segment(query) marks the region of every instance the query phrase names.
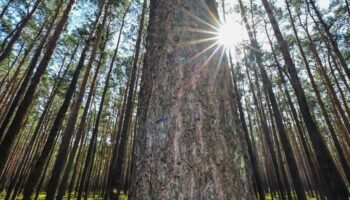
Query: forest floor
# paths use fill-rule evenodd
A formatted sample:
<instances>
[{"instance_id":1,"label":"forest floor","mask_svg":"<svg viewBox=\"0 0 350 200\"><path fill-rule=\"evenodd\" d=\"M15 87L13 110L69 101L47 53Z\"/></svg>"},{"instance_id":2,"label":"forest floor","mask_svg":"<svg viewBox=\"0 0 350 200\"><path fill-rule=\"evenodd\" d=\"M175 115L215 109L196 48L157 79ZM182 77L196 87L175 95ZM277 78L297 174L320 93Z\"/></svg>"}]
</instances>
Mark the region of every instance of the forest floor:
<instances>
[{"instance_id":1,"label":"forest floor","mask_svg":"<svg viewBox=\"0 0 350 200\"><path fill-rule=\"evenodd\" d=\"M87 198L89 199L87 200L103 200L103 197L95 197L97 196L93 197L92 196ZM46 195L45 193L41 193L38 198L38 200L45 200ZM121 195L123 196L120 196L119 200L127 200L127 197L125 195ZM4 200L5 198L5 194L1 194L0 196L0 200ZM75 200L78 198L74 195L72 195L71 200ZM18 200L22 200L22 195L21 195L16 199ZM68 199L67 195L66 197L65 195L64 200Z\"/></svg>"},{"instance_id":2,"label":"forest floor","mask_svg":"<svg viewBox=\"0 0 350 200\"><path fill-rule=\"evenodd\" d=\"M40 193L38 200L45 200L46 195L43 192L41 195ZM102 197L89 197L88 200L101 200L104 198ZM266 195L266 200L272 200L272 199L271 195ZM121 196L119 200L127 200L127 197L123 195L124 196ZM4 200L5 198L4 194L0 195L0 200ZM73 195L71 199L71 200L75 200L77 199L76 196ZM22 200L22 196L20 196L16 199L18 200ZM308 200L316 200L316 198L311 198ZM68 199L66 195L64 198L64 200ZM275 197L275 200L277 200L279 199Z\"/></svg>"},{"instance_id":3,"label":"forest floor","mask_svg":"<svg viewBox=\"0 0 350 200\"><path fill-rule=\"evenodd\" d=\"M272 198L271 194L267 194L266 193L265 200L272 200ZM312 198L308 198L308 200L317 200L317 198L315 197L310 197ZM279 200L278 196L276 197L275 195L274 199L277 200Z\"/></svg>"},{"instance_id":4,"label":"forest floor","mask_svg":"<svg viewBox=\"0 0 350 200\"><path fill-rule=\"evenodd\" d=\"M103 200L103 197L95 197L97 196L93 197L92 196L87 198L89 199L87 200ZM38 198L38 200L45 200L46 195L45 193L41 193ZM265 199L268 200L272 200L271 194L267 194ZM0 200L4 200L5 199L5 195L3 192L0 196ZM123 195L122 195L119 200L127 200L127 196ZM71 200L75 200L77 199L76 195L73 194L71 198ZM21 195L16 199L18 200L22 200L22 196ZM311 198L308 200L316 200L316 198ZM67 195L66 197L65 195L64 200L68 199ZM273 198L276 200L278 200L278 197Z\"/></svg>"}]
</instances>

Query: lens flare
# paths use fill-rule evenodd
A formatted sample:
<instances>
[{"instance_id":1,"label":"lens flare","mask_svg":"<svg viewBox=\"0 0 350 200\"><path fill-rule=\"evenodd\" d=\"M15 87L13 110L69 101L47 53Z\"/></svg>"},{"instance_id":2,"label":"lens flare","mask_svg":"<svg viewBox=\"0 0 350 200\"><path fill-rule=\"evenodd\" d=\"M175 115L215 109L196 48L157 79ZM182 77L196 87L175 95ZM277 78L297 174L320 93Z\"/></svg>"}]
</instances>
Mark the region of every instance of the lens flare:
<instances>
[{"instance_id":1,"label":"lens flare","mask_svg":"<svg viewBox=\"0 0 350 200\"><path fill-rule=\"evenodd\" d=\"M240 33L240 26L236 23L232 22L228 22L220 25L220 26L217 33L217 39L220 45L224 46L227 49L232 47L236 45L241 42L242 38L241 34Z\"/></svg>"}]
</instances>

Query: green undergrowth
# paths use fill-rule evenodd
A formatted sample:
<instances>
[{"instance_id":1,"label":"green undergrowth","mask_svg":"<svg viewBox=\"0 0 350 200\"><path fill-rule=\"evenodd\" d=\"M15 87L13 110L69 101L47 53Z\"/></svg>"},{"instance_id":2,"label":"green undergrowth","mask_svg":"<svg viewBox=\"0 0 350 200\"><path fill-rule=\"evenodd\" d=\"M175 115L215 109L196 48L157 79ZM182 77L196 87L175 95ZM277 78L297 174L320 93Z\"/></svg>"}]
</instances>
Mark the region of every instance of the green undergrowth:
<instances>
[{"instance_id":1,"label":"green undergrowth","mask_svg":"<svg viewBox=\"0 0 350 200\"><path fill-rule=\"evenodd\" d=\"M95 196L95 197L90 196L88 199L89 200L103 200L103 197L99 197ZM38 200L45 200L46 195L45 193L41 193L39 196ZM119 199L120 200L126 200L128 199L126 195L122 194ZM271 194L267 193L265 199L268 200L272 200L272 198ZM4 200L5 199L5 195L3 192L0 196L0 200ZM77 199L76 195L72 194L71 196L71 200L75 200ZM22 200L22 195L21 195L16 199L18 200ZM279 200L278 196L276 194L274 200ZM316 198L309 198L309 200L316 200ZM67 194L64 198L64 200L68 199Z\"/></svg>"},{"instance_id":2,"label":"green undergrowth","mask_svg":"<svg viewBox=\"0 0 350 200\"><path fill-rule=\"evenodd\" d=\"M88 196L88 200L103 200L103 197L99 197L95 196L95 197L90 196L89 198ZM38 200L45 200L46 195L45 193L41 193L38 198ZM126 200L128 199L126 195L122 194L119 199L120 200ZM0 200L4 200L6 194L2 193L0 196ZM77 199L76 195L71 195L71 200L75 200ZM16 199L18 200L22 200L22 195L21 195ZM64 200L68 199L68 195L64 196Z\"/></svg>"},{"instance_id":3,"label":"green undergrowth","mask_svg":"<svg viewBox=\"0 0 350 200\"><path fill-rule=\"evenodd\" d=\"M271 194L267 193L269 194L266 194L265 199L268 200L272 200L272 198ZM310 197L312 198L308 198L308 200L316 200L316 197ZM275 200L279 200L279 198L276 194L274 197Z\"/></svg>"}]
</instances>

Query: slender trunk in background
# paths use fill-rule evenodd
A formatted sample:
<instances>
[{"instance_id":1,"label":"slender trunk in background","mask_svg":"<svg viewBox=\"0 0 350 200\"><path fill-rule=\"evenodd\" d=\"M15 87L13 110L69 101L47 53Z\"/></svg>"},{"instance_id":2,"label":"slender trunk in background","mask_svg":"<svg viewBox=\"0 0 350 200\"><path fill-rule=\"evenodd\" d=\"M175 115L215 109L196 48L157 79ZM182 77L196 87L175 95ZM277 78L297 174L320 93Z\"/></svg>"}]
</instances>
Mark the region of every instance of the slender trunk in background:
<instances>
[{"instance_id":1,"label":"slender trunk in background","mask_svg":"<svg viewBox=\"0 0 350 200\"><path fill-rule=\"evenodd\" d=\"M271 136L268 127L267 121L263 112L263 109L261 105L258 100L257 96L254 90L258 91L259 93L259 89L254 89L250 74L248 70L249 67L250 69L250 65L246 62L245 61L246 67L247 65L246 72L250 88L252 93L253 101L256 107L257 111L257 116L258 116L262 134L265 141L267 145L266 150L270 153L272 168L270 171L271 174L275 173L277 185L278 192L282 192L283 190L282 176L279 170L278 163L277 154L275 151L274 144Z\"/></svg>"},{"instance_id":2,"label":"slender trunk in background","mask_svg":"<svg viewBox=\"0 0 350 200\"><path fill-rule=\"evenodd\" d=\"M81 185L80 183L77 199L79 200L82 198L84 186L87 184L86 180L88 177L87 175L90 169L91 163L93 163L94 153L95 148L95 144L98 133L96 131L95 134L92 134L91 139L86 157L86 158L82 174ZM101 65L103 65L105 54L105 48L106 42L105 40L103 47L102 46L99 62L95 71L95 72L90 89L89 95L90 97L87 101L91 101L95 88L96 83L98 78L99 72ZM95 46L97 48L98 46L99 45ZM89 192L87 191L86 191L84 192Z\"/></svg>"},{"instance_id":3,"label":"slender trunk in background","mask_svg":"<svg viewBox=\"0 0 350 200\"><path fill-rule=\"evenodd\" d=\"M126 80L126 85L125 90L123 94L122 102L118 110L119 110L120 113L116 123L116 132L115 137L113 137L112 149L111 153L110 164L108 172L107 183L107 188L105 192L104 200L108 200L110 193L107 192L111 190L111 182L117 169L117 164L116 162L118 154L121 131L123 123L123 119L125 111L127 96L127 92L129 87L130 77L130 73L127 82Z\"/></svg>"},{"instance_id":4,"label":"slender trunk in background","mask_svg":"<svg viewBox=\"0 0 350 200\"><path fill-rule=\"evenodd\" d=\"M286 64L286 66L291 78L291 83L296 95L299 106L302 112L301 113L303 118L310 137L311 142L315 152L317 159L320 164L320 169L325 179L325 181L328 185L327 190L327 195L329 199L347 199L349 196L347 188L338 171L336 167L330 152L328 149L326 144L322 137L320 132L313 118L308 104L306 98L305 93L300 82L297 71L291 56L289 52L288 45L284 39L279 27L278 23L275 18L273 14L272 10L267 0L262 0L263 5L267 13L273 29L276 38L281 52Z\"/></svg>"},{"instance_id":5,"label":"slender trunk in background","mask_svg":"<svg viewBox=\"0 0 350 200\"><path fill-rule=\"evenodd\" d=\"M55 19L53 19L50 23L50 24L44 36L41 40L38 46L37 46L33 56L27 68L27 70L16 94L15 94L14 98L9 105L7 111L2 118L1 122L0 131L0 139L5 136L6 130L6 129L11 122L12 117L16 114L16 109L21 102L21 100L27 89L30 82L30 79L40 58L40 56L49 37L52 29L54 27L54 23ZM56 17L59 13L59 8L58 8L55 15ZM1 171L1 166L0 168L0 173ZM1 160L1 155L0 158Z\"/></svg>"},{"instance_id":6,"label":"slender trunk in background","mask_svg":"<svg viewBox=\"0 0 350 200\"><path fill-rule=\"evenodd\" d=\"M72 137L74 133L74 129L78 116L80 107L82 103L91 69L94 61L101 38L104 27L108 14L108 5L104 11L104 4L101 9L105 12L105 16L101 25L102 26L97 26L98 32L96 37L97 37L91 57L84 75L76 101L73 105L65 130L62 136L62 140L55 163L53 169L51 177L46 191L47 192L45 200L55 199L57 189L58 189L61 178L61 173L64 168L66 164L70 142ZM80 72L80 68L75 80L72 80L72 83L70 87L71 91L69 101L71 99L76 87ZM99 73L100 66L99 64L97 70L96 68L95 76L92 83L91 89L93 92L97 77ZM105 45L108 39L104 39L106 40L104 44ZM99 16L96 21L98 23ZM92 30L93 33L96 30ZM89 93L92 95L92 92Z\"/></svg>"},{"instance_id":7,"label":"slender trunk in background","mask_svg":"<svg viewBox=\"0 0 350 200\"><path fill-rule=\"evenodd\" d=\"M235 77L234 67L233 64L231 54L229 56L229 61L230 59L232 74L233 78L234 92L235 90L237 104L240 117L240 119L242 122L242 126L247 144L248 152L253 170L257 188L257 191L259 195L259 199L261 200L265 200L265 193L263 187L263 183L259 168L259 167L256 156L254 152L252 143L250 138L249 137L249 132L246 124L243 107L241 101L240 93L238 88L237 81Z\"/></svg>"},{"instance_id":8,"label":"slender trunk in background","mask_svg":"<svg viewBox=\"0 0 350 200\"><path fill-rule=\"evenodd\" d=\"M27 60L27 58L31 52L40 36L41 35L48 20L45 20L45 21L38 32L36 36L34 37L32 42L26 50L22 59L18 65L16 70L11 79L7 84L4 90L3 94L1 94L0 99L0 114L3 114L1 112L3 105L6 101L4 100L8 99L8 95L12 95L11 90L14 86L13 86L17 81L19 75L21 71L22 67ZM1 115L0 124L2 124L2 115ZM0 135L2 131L0 129Z\"/></svg>"},{"instance_id":9,"label":"slender trunk in background","mask_svg":"<svg viewBox=\"0 0 350 200\"><path fill-rule=\"evenodd\" d=\"M125 12L122 18L122 22L120 28L118 38L116 47L108 70L106 79L102 95L98 113L96 119L94 127L93 134L97 134L101 117L103 110L104 103L105 99L108 89L112 71L114 64L115 61L117 57L120 43L120 41L124 26L125 22L125 18L129 10L131 3L130 3ZM106 190L108 191L109 186L108 188Z\"/></svg>"},{"instance_id":10,"label":"slender trunk in background","mask_svg":"<svg viewBox=\"0 0 350 200\"><path fill-rule=\"evenodd\" d=\"M340 115L347 126L348 127L350 126L349 123L348 119L345 114L342 108L337 95L332 85L330 78L329 78L317 51L316 47L311 38L311 36L307 29L306 30L308 41L308 46L311 51L316 62L321 75L323 78L327 88L331 95L330 95L334 103L338 109ZM330 121L330 117L329 117L324 104L321 99L319 99L320 105L330 132L332 138L340 160L340 163L343 169L346 176L348 182L350 183L350 169L349 165L346 160L344 152L337 137L337 135Z\"/></svg>"},{"instance_id":11,"label":"slender trunk in background","mask_svg":"<svg viewBox=\"0 0 350 200\"><path fill-rule=\"evenodd\" d=\"M7 45L4 49L0 54L0 64L9 56L12 50L15 43L16 43L20 36L23 30L26 26L37 10L40 5L43 1L44 0L37 0L33 6L32 10L29 12L21 22L19 26L16 28L16 32L15 33Z\"/></svg>"},{"instance_id":12,"label":"slender trunk in background","mask_svg":"<svg viewBox=\"0 0 350 200\"><path fill-rule=\"evenodd\" d=\"M293 18L288 0L286 0L286 6L288 11L289 17L298 47L301 54L302 59L307 71L308 76L310 80L312 87L323 114L325 118L328 128L331 133L336 133L332 125L329 117L327 112L326 112L324 104L322 100L321 95L314 78L308 61L304 50L301 41L300 41L298 32L295 26L295 23ZM302 144L304 148L306 155L311 171L312 175L316 182L315 184L320 194L324 193L326 186L325 182L322 177L318 175L317 170L315 165L312 161L311 154L308 146L302 133L301 129L298 124L298 132L300 136ZM293 116L297 121L296 112L292 102L287 88L285 89L289 104L291 108ZM282 80L283 76L279 65L279 73ZM271 42L270 44L273 49ZM298 17L300 21L300 17L298 16Z\"/></svg>"},{"instance_id":13,"label":"slender trunk in background","mask_svg":"<svg viewBox=\"0 0 350 200\"><path fill-rule=\"evenodd\" d=\"M134 89L136 84L136 80L137 70L139 63L139 59L141 47L142 36L144 25L145 15L147 7L147 0L143 1L143 7L140 19L138 34L135 47L135 51L133 63L131 71L131 75L130 79L129 88L127 96L127 101L126 101L124 117L122 128L120 134L120 138L119 145L116 162L116 171L112 175L112 180L109 186L109 198L112 200L118 200L121 190L124 188L122 174L124 167L124 161L127 145L128 132L130 119L133 112L133 107Z\"/></svg>"},{"instance_id":14,"label":"slender trunk in background","mask_svg":"<svg viewBox=\"0 0 350 200\"><path fill-rule=\"evenodd\" d=\"M35 72L30 83L21 103L19 105L11 124L6 132L11 134L6 134L0 146L0 172L2 171L4 166L8 159L9 153L14 142L16 138L19 133L25 119L29 112L29 108L30 108L38 89L38 87L45 72L50 61L54 51L56 47L61 34L68 19L69 15L75 4L76 0L70 0L67 5L66 9L65 9L61 18L50 40L48 41L47 48L40 63ZM29 196L26 198L30 198Z\"/></svg>"},{"instance_id":15,"label":"slender trunk in background","mask_svg":"<svg viewBox=\"0 0 350 200\"><path fill-rule=\"evenodd\" d=\"M266 91L272 107L273 113L276 123L277 128L284 152L284 154L288 163L289 169L292 175L292 179L293 183L298 199L302 200L306 200L304 189L302 182L300 173L298 170L296 158L294 157L292 148L291 143L288 138L287 135L284 124L283 125L282 115L278 107L278 105L273 89L272 84L264 67L262 61L262 55L257 41L254 37L250 26L247 19L245 9L243 5L242 0L239 0L240 7L242 15L243 21L247 30L250 41L250 45L255 49L251 52L255 57L261 75L264 88ZM286 197L282 196L281 198L283 199Z\"/></svg>"},{"instance_id":16,"label":"slender trunk in background","mask_svg":"<svg viewBox=\"0 0 350 200\"><path fill-rule=\"evenodd\" d=\"M243 130L245 135L245 139L247 143L247 148L251 165L253 170L254 178L257 190L259 200L264 200L265 198L265 193L263 187L263 183L258 164L255 153L254 154L252 143L249 134L248 128L245 120L245 116L243 108L241 101L240 91L239 90L236 78L236 74L234 70L234 65L233 63L231 51L229 51L229 60L231 67L231 71L233 83L234 91L236 95L236 100L238 108L240 120L241 120ZM222 4L224 20L226 21L225 17L226 15L225 6L225 2L226 1L222 0Z\"/></svg>"},{"instance_id":17,"label":"slender trunk in background","mask_svg":"<svg viewBox=\"0 0 350 200\"><path fill-rule=\"evenodd\" d=\"M120 42L121 37L123 32L123 30L125 23L125 19L131 5L131 2L130 4L126 10L122 18L122 20L118 36L117 44L114 53L107 76L102 97L103 100L104 99L107 91L108 90L108 86L111 74L116 57L117 58ZM116 155L114 157L112 154L110 161L111 161L110 164L108 172L106 172L110 175L107 178L107 183L105 192L104 199L108 199L111 191L111 181L112 183L115 168L113 164L112 164L115 159ZM101 102L100 106L100 111L103 107L103 104ZM122 117L120 117L119 121L121 124L122 118ZM112 148L112 152L114 152L114 148ZM111 141L116 141L114 140L113 140ZM102 100L100 101L103 102Z\"/></svg>"},{"instance_id":18,"label":"slender trunk in background","mask_svg":"<svg viewBox=\"0 0 350 200\"><path fill-rule=\"evenodd\" d=\"M24 194L24 198L30 198L37 186L38 182L35 178L42 175L44 168L43 164L47 162L50 153L52 148L53 148L53 144L60 130L65 116L70 104L72 98L75 91L78 80L81 70L83 67L86 54L83 49L83 52L79 62L75 70L71 81L68 89L66 92L64 101L61 106L58 112L54 121L47 140L45 144L41 154L33 169L30 173L30 178L25 187ZM87 50L89 46L87 43Z\"/></svg>"},{"instance_id":19,"label":"slender trunk in background","mask_svg":"<svg viewBox=\"0 0 350 200\"><path fill-rule=\"evenodd\" d=\"M337 42L334 37L330 31L330 28L324 20L322 15L316 6L314 0L307 0L307 4L309 4L310 3L319 21L319 22L323 28L332 47L334 52L338 59L341 65L345 71L349 79L350 79L350 70L348 66L344 57L339 49Z\"/></svg>"},{"instance_id":20,"label":"slender trunk in background","mask_svg":"<svg viewBox=\"0 0 350 200\"><path fill-rule=\"evenodd\" d=\"M10 81L10 77L11 71L12 71L14 66L17 62L17 61L21 54L25 45L24 41L20 46L19 50L15 53L17 54L13 60L11 62L9 59L8 68L6 74L4 74L2 79L0 81L0 91L4 91L4 89L2 88L5 83L5 82L9 82ZM9 63L12 62L11 64Z\"/></svg>"},{"instance_id":21,"label":"slender trunk in background","mask_svg":"<svg viewBox=\"0 0 350 200\"><path fill-rule=\"evenodd\" d=\"M81 117L80 118L80 123L77 130L76 137L74 140L73 147L69 155L69 156L64 172L60 185L58 189L58 193L56 197L57 200L62 200L67 187L67 183L74 159L78 149L79 144L82 138L85 131L86 120L92 99L94 88L90 88L90 91L87 99L85 105L83 113ZM69 131L73 131L75 130L71 130Z\"/></svg>"},{"instance_id":22,"label":"slender trunk in background","mask_svg":"<svg viewBox=\"0 0 350 200\"><path fill-rule=\"evenodd\" d=\"M82 116L81 115L80 123L77 130L76 137L74 141L73 147L71 151L69 156L68 161L65 167L65 171L62 178L56 199L59 200L63 199L64 194L67 186L65 185L67 184L71 168L73 164L76 152L77 152L78 146L84 137L84 133L86 132L85 128L86 122L85 122L87 117L90 106L92 99L93 98L87 98ZM101 7L99 12L96 17L94 24L90 33L89 40L90 40L94 37L99 20L103 12L103 7ZM84 63L86 54L90 46L87 44L84 48L82 55L85 57L80 59L83 59L79 63L83 65ZM72 182L74 182L75 178L74 174L73 173ZM87 97L93 96L93 93ZM67 126L66 131L67 132L68 131L68 127ZM69 131L75 131L70 129L69 129ZM77 163L79 159L77 157ZM69 192L69 198L71 192ZM91 90L89 91L92 93ZM80 155L80 153L77 154ZM75 168L74 171L76 171Z\"/></svg>"},{"instance_id":23,"label":"slender trunk in background","mask_svg":"<svg viewBox=\"0 0 350 200\"><path fill-rule=\"evenodd\" d=\"M350 24L350 5L349 0L345 0L347 13L348 13L348 21Z\"/></svg>"},{"instance_id":24,"label":"slender trunk in background","mask_svg":"<svg viewBox=\"0 0 350 200\"><path fill-rule=\"evenodd\" d=\"M218 14L215 0L197 1L180 0L176 1L167 1L151 0L147 43L146 47L147 51L143 68L140 98L139 131L135 137L135 150L132 174L131 199L214 199L253 199L247 164L246 145L239 118L237 114L235 98L228 65L223 49L210 42L195 42L212 36L207 33L192 33L191 30L209 30L217 26ZM209 46L213 47L205 51Z\"/></svg>"},{"instance_id":25,"label":"slender trunk in background","mask_svg":"<svg viewBox=\"0 0 350 200\"><path fill-rule=\"evenodd\" d=\"M6 194L11 193L14 186L18 181L18 178L24 169L24 166L30 161L31 153L35 147L35 143L38 139L39 134L43 125L44 121L47 117L47 115L50 109L55 97L58 92L58 90L64 79L63 79L66 75L73 59L78 48L79 44L77 46L72 53L70 61L61 76L61 72L65 64L63 60L60 70L59 70L57 79L55 79L55 83L54 83L52 91L48 97L48 99L39 119L34 130L30 140L24 152L24 155L22 160L20 164L19 165L22 169L18 169L15 176L13 176L17 179L13 181L13 185L11 188L11 184L7 189Z\"/></svg>"},{"instance_id":26,"label":"slender trunk in background","mask_svg":"<svg viewBox=\"0 0 350 200\"><path fill-rule=\"evenodd\" d=\"M47 46L48 46L38 67L25 94L23 99L7 132L12 134L7 134L1 144L0 149L0 158L4 163L7 161L9 150L10 152L11 147L23 124L24 119L28 114L30 105L32 104L34 97L37 92L38 87L44 74L55 49L57 45L58 40L68 19L69 15L75 4L75 0L70 0L68 3L66 8L58 24L52 37L49 41ZM25 190L24 199L30 199L33 192L34 187L30 187ZM36 175L35 178L30 179L29 183L37 179ZM44 166L40 165L40 169ZM28 185L34 186L32 183Z\"/></svg>"},{"instance_id":27,"label":"slender trunk in background","mask_svg":"<svg viewBox=\"0 0 350 200\"><path fill-rule=\"evenodd\" d=\"M10 5L14 0L9 0L5 6L3 8L0 14L0 19L2 19Z\"/></svg>"}]
</instances>

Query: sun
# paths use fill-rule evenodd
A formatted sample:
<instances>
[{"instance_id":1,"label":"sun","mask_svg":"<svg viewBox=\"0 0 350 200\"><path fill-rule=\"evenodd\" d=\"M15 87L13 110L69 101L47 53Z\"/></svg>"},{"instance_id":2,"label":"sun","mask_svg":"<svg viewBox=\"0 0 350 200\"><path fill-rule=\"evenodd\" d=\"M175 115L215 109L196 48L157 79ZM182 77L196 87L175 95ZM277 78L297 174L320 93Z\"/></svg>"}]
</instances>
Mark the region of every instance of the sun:
<instances>
[{"instance_id":1,"label":"sun","mask_svg":"<svg viewBox=\"0 0 350 200\"><path fill-rule=\"evenodd\" d=\"M217 31L216 38L219 44L223 46L227 49L228 49L238 44L242 41L242 37L240 29L241 29L241 26L237 23L233 21L229 21L231 22L221 23Z\"/></svg>"}]
</instances>

